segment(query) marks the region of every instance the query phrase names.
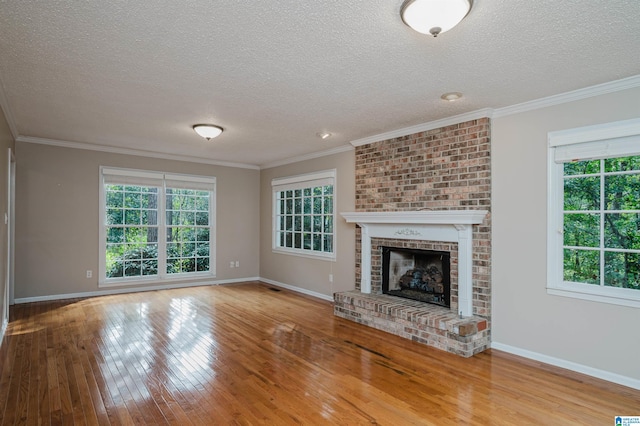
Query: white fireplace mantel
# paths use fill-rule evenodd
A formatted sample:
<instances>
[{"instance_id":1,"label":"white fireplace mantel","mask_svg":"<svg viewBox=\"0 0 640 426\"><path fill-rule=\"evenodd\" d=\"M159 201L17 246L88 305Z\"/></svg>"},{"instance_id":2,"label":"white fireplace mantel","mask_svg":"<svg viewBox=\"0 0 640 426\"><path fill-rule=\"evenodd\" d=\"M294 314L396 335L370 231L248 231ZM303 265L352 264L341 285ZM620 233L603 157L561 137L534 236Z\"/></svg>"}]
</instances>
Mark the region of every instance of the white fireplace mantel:
<instances>
[{"instance_id":1,"label":"white fireplace mantel","mask_svg":"<svg viewBox=\"0 0 640 426\"><path fill-rule=\"evenodd\" d=\"M482 223L488 212L487 210L440 210L426 211L372 212L346 212L340 213L348 223L357 223L361 229L361 293L371 293L371 237L379 238L421 240L458 243L458 311L463 316L472 316L472 257L473 240L472 225Z\"/></svg>"}]
</instances>

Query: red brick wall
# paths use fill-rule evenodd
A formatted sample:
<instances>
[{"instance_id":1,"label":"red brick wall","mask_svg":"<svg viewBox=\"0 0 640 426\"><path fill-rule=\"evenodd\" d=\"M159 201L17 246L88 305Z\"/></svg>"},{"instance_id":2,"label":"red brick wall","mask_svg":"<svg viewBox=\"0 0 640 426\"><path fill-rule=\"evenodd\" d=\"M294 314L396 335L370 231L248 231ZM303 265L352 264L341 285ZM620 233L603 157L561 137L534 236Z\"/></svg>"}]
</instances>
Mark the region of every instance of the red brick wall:
<instances>
[{"instance_id":1,"label":"red brick wall","mask_svg":"<svg viewBox=\"0 0 640 426\"><path fill-rule=\"evenodd\" d=\"M356 211L451 210L478 209L491 210L490 125L488 117L356 147ZM491 217L489 213L482 224L473 226L473 314L490 318L491 242ZM358 230L357 236L356 271L358 288L360 280L360 235ZM376 265L372 273L372 283L374 291L380 292L379 273ZM372 244L374 257L379 244ZM429 248L429 243L423 243L424 248ZM457 251L457 245L453 243L452 248Z\"/></svg>"}]
</instances>

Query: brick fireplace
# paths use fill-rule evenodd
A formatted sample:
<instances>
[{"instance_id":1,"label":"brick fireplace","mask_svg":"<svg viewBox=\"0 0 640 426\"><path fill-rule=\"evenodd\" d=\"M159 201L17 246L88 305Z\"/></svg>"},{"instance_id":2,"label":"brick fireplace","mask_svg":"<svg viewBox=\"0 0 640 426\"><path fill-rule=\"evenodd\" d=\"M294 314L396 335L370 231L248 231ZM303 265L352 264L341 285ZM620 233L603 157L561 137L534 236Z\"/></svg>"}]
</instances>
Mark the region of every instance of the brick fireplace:
<instances>
[{"instance_id":1,"label":"brick fireplace","mask_svg":"<svg viewBox=\"0 0 640 426\"><path fill-rule=\"evenodd\" d=\"M356 147L356 211L341 214L348 222L357 223L356 291L335 294L335 315L464 356L470 356L489 347L491 306L490 279L491 262L490 195L490 122L488 117ZM451 308L382 294L382 246L450 252L451 258Z\"/></svg>"}]
</instances>

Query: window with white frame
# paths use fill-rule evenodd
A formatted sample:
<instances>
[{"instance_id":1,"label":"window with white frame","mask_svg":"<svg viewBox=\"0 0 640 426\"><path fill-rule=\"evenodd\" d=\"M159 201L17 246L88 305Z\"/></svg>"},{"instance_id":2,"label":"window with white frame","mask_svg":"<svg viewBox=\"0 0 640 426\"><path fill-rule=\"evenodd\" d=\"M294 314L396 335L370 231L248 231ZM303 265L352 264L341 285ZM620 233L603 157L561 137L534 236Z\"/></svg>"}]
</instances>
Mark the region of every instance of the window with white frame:
<instances>
[{"instance_id":1,"label":"window with white frame","mask_svg":"<svg viewBox=\"0 0 640 426\"><path fill-rule=\"evenodd\" d=\"M548 289L549 293L630 306L640 306L640 119L549 133Z\"/></svg>"},{"instance_id":2,"label":"window with white frame","mask_svg":"<svg viewBox=\"0 0 640 426\"><path fill-rule=\"evenodd\" d=\"M101 171L100 260L100 285L130 283L154 279L181 279L206 275L211 277L215 272L214 241L213 237L214 225L215 178L102 167Z\"/></svg>"},{"instance_id":3,"label":"window with white frame","mask_svg":"<svg viewBox=\"0 0 640 426\"><path fill-rule=\"evenodd\" d=\"M335 259L335 233L334 227L335 205L335 188L336 170L329 170L309 174L273 179L272 183L273 199L273 250L278 252L331 259Z\"/></svg>"}]
</instances>

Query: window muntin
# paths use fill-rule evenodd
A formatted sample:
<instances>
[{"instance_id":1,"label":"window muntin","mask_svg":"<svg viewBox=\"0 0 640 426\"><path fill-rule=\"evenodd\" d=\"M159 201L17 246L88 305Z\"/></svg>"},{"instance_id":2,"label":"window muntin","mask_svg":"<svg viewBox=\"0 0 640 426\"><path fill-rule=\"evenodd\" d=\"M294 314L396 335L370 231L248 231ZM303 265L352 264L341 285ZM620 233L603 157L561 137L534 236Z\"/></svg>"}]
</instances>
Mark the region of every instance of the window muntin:
<instances>
[{"instance_id":1,"label":"window muntin","mask_svg":"<svg viewBox=\"0 0 640 426\"><path fill-rule=\"evenodd\" d=\"M548 278L547 290L549 294L635 307L640 307L639 277L640 239L640 118L618 122L553 132L549 133L548 196L547 274Z\"/></svg>"},{"instance_id":2,"label":"window muntin","mask_svg":"<svg viewBox=\"0 0 640 426\"><path fill-rule=\"evenodd\" d=\"M123 169L101 168L102 179L101 192L101 246L100 285L108 285L157 279L187 278L203 275L212 276L215 272L213 259L214 253L213 226L215 178L171 174Z\"/></svg>"},{"instance_id":3,"label":"window muntin","mask_svg":"<svg viewBox=\"0 0 640 426\"><path fill-rule=\"evenodd\" d=\"M334 185L335 179L335 170L306 175L275 179L272 182L274 206L274 218L273 247L274 251L318 257L335 259L335 231L334 227L335 205Z\"/></svg>"}]
</instances>

